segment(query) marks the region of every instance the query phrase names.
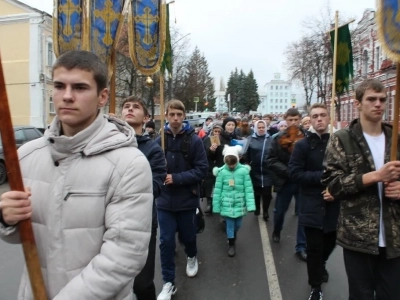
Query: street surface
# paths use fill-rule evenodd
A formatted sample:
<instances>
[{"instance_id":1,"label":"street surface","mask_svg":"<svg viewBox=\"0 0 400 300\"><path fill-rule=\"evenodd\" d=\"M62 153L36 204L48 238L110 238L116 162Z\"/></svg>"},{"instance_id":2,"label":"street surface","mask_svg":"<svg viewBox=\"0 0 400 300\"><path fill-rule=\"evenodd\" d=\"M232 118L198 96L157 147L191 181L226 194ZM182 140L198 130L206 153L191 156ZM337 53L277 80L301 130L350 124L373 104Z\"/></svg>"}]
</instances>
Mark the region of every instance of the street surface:
<instances>
[{"instance_id":1,"label":"street surface","mask_svg":"<svg viewBox=\"0 0 400 300\"><path fill-rule=\"evenodd\" d=\"M296 226L297 218L292 213L295 206L291 206L288 211L281 237L281 242L277 244L273 243L270 238L266 236L265 232L272 233L272 219L267 223L256 217L252 213L244 218L243 226L238 233L236 250L237 254L234 258L227 257L227 245L225 233L220 224L218 215L206 216L206 228L204 232L198 235L198 244L199 274L194 278L188 278L185 273L186 261L183 246L177 245L176 262L176 283L178 291L172 300L219 300L223 299L236 300L304 300L308 299L310 289L307 283L306 263L299 260L294 253ZM10 245L0 241L0 300L12 300L17 299L18 286L24 263L21 245ZM347 280L344 268L341 248L337 247L328 263L330 278L328 283L323 285L324 300L335 300L346 299L348 294ZM157 250L155 283L158 293L162 287L162 283L159 256ZM0 194L8 190L8 184L0 185ZM274 201L269 209L272 216ZM263 233L264 239L261 238L260 229ZM272 253L268 250L270 246Z\"/></svg>"}]
</instances>

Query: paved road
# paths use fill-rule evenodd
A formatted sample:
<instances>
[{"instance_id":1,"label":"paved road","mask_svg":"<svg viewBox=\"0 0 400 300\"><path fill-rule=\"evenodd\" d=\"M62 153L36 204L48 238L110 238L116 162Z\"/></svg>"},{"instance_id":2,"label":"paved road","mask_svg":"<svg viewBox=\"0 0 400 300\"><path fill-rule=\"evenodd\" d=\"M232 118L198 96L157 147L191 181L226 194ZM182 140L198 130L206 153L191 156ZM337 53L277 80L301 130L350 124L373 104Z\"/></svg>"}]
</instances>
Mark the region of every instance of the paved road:
<instances>
[{"instance_id":1,"label":"paved road","mask_svg":"<svg viewBox=\"0 0 400 300\"><path fill-rule=\"evenodd\" d=\"M186 260L183 248L178 246L176 255L177 267L177 274L176 283L179 291L172 299L179 300L218 300L222 299L239 300L265 300L269 299L280 300L308 299L309 293L309 288L307 284L306 264L298 260L294 253L295 238L297 217L288 212L284 230L279 244L272 243L269 237L264 239L264 247L270 245L273 260L265 259L258 218L250 214L244 219L243 226L238 235L237 248L237 255L234 259L227 256L227 246L225 234L222 229L217 215L207 216L206 230L198 236L199 260L200 265L198 276L194 278L188 278L185 274ZM16 298L19 281L23 266L23 258L20 246L6 244L0 241L0 300L12 300ZM323 285L324 299L329 300L346 299L348 289L344 270L341 247L337 247L328 264L330 279L329 283ZM276 268L278 282L278 292L268 285L274 274L268 273L270 280L268 281L267 270L271 270L272 260ZM162 284L159 258L157 254L155 280L157 291L161 290ZM263 232L267 230L270 235L272 231L272 222L265 223L260 220ZM8 189L8 185L1 185L0 194ZM270 297L270 292L274 292L274 296L281 293L282 298ZM294 209L290 207L290 212Z\"/></svg>"}]
</instances>

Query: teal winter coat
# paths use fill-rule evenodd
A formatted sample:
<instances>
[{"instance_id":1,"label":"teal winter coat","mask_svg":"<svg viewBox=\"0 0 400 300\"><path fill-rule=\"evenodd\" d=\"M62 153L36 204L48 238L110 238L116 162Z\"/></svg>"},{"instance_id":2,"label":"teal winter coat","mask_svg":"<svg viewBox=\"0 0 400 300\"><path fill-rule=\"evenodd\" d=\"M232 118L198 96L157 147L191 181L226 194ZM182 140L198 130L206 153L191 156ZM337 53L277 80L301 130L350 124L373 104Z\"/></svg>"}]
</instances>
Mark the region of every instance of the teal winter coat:
<instances>
[{"instance_id":1,"label":"teal winter coat","mask_svg":"<svg viewBox=\"0 0 400 300\"><path fill-rule=\"evenodd\" d=\"M250 175L250 167L239 163L233 171L226 165L219 168L215 167L213 170L214 175L217 177L216 180L213 197L213 212L225 217L236 218L246 215L248 211L255 211L255 204L253 187Z\"/></svg>"}]
</instances>

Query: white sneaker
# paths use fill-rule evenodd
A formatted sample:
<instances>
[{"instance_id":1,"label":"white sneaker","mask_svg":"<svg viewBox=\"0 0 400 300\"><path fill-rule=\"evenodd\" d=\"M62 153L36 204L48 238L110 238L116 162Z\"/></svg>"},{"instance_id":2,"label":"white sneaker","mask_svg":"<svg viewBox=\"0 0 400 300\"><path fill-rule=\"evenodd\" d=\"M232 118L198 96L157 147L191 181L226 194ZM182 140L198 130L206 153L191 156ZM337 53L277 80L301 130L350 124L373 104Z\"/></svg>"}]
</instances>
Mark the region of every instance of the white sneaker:
<instances>
[{"instance_id":1,"label":"white sneaker","mask_svg":"<svg viewBox=\"0 0 400 300\"><path fill-rule=\"evenodd\" d=\"M170 282L166 283L163 286L161 293L158 295L157 300L170 300L173 294L174 295L175 295L177 291L177 288Z\"/></svg>"},{"instance_id":2,"label":"white sneaker","mask_svg":"<svg viewBox=\"0 0 400 300\"><path fill-rule=\"evenodd\" d=\"M189 257L187 258L187 262L186 273L188 277L192 277L196 276L196 275L198 271L198 261L196 256L195 256L191 258Z\"/></svg>"}]
</instances>

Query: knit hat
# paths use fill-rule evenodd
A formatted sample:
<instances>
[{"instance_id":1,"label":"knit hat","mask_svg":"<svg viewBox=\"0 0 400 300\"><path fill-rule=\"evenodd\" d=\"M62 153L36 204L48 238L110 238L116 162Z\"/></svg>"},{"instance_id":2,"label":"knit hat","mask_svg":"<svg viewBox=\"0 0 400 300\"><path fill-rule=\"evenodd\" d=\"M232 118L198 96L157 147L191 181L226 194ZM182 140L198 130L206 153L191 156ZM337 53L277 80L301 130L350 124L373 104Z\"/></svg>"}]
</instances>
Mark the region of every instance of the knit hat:
<instances>
[{"instance_id":1,"label":"knit hat","mask_svg":"<svg viewBox=\"0 0 400 300\"><path fill-rule=\"evenodd\" d=\"M239 156L242 150L242 147L239 145L233 146L225 145L222 154L223 152L224 157L224 161L225 161L225 157L229 155L234 156L236 157L239 162Z\"/></svg>"},{"instance_id":2,"label":"knit hat","mask_svg":"<svg viewBox=\"0 0 400 300\"><path fill-rule=\"evenodd\" d=\"M287 122L285 121L280 121L278 125L278 129L279 128L282 126L287 126Z\"/></svg>"},{"instance_id":3,"label":"knit hat","mask_svg":"<svg viewBox=\"0 0 400 300\"><path fill-rule=\"evenodd\" d=\"M225 127L228 122L233 122L235 125L235 129L237 126L237 121L232 117L228 117L224 119L222 125L223 130L225 130Z\"/></svg>"},{"instance_id":4,"label":"knit hat","mask_svg":"<svg viewBox=\"0 0 400 300\"><path fill-rule=\"evenodd\" d=\"M155 123L154 122L150 120L150 121L147 122L145 126L145 128L153 128L151 129L155 130Z\"/></svg>"},{"instance_id":5,"label":"knit hat","mask_svg":"<svg viewBox=\"0 0 400 300\"><path fill-rule=\"evenodd\" d=\"M213 130L216 128L218 128L222 130L223 130L222 125L221 124L216 122L216 123L213 124L212 129Z\"/></svg>"}]
</instances>

